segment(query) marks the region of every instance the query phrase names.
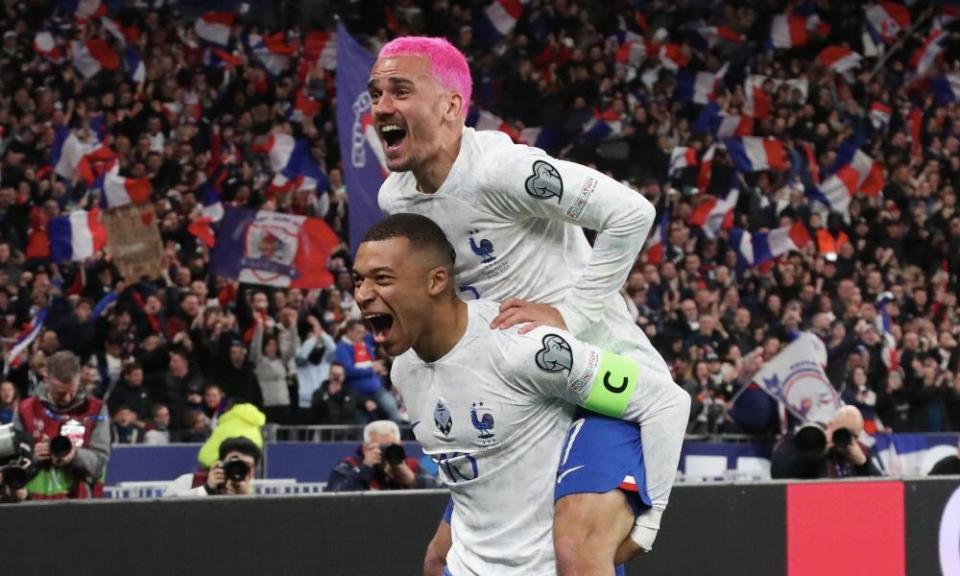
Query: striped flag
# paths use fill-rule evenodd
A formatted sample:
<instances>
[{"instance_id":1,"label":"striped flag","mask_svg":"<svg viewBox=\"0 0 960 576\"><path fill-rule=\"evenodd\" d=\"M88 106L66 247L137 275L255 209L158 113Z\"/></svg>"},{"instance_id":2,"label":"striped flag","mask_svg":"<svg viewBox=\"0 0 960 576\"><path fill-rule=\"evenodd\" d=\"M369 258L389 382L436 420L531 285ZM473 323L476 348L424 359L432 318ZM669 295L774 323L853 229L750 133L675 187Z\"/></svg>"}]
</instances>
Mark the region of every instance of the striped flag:
<instances>
[{"instance_id":1,"label":"striped flag","mask_svg":"<svg viewBox=\"0 0 960 576\"><path fill-rule=\"evenodd\" d=\"M674 99L687 102L692 102L698 104L707 104L710 100L714 92L717 79L716 74L705 72L700 72L684 70L680 70L677 74L675 87L673 95Z\"/></svg>"},{"instance_id":2,"label":"striped flag","mask_svg":"<svg viewBox=\"0 0 960 576\"><path fill-rule=\"evenodd\" d=\"M819 65L829 68L834 71L841 74L860 67L862 57L857 53L845 46L832 45L823 49L817 56L815 60Z\"/></svg>"},{"instance_id":3,"label":"striped flag","mask_svg":"<svg viewBox=\"0 0 960 576\"><path fill-rule=\"evenodd\" d=\"M35 52L44 58L55 64L61 64L64 59L63 50L56 38L50 31L39 31L34 38L33 47Z\"/></svg>"},{"instance_id":4,"label":"striped flag","mask_svg":"<svg viewBox=\"0 0 960 576\"><path fill-rule=\"evenodd\" d=\"M71 261L80 261L92 256L106 245L106 230L101 221L100 210L94 209L90 211L76 210L71 212L67 215L59 216L50 219L48 226L51 259L56 263Z\"/></svg>"},{"instance_id":5,"label":"striped flag","mask_svg":"<svg viewBox=\"0 0 960 576\"><path fill-rule=\"evenodd\" d=\"M889 125L892 112L892 109L884 103L878 101L874 101L870 106L869 115L873 127L878 130Z\"/></svg>"},{"instance_id":6,"label":"striped flag","mask_svg":"<svg viewBox=\"0 0 960 576\"><path fill-rule=\"evenodd\" d=\"M100 178L99 187L103 194L102 200L104 206L110 208L132 204L143 204L149 201L152 190L149 178L133 178L121 176L119 172L119 163L115 162Z\"/></svg>"},{"instance_id":7,"label":"striped flag","mask_svg":"<svg viewBox=\"0 0 960 576\"><path fill-rule=\"evenodd\" d=\"M893 43L901 31L906 31L911 26L911 16L908 8L898 3L890 1L883 1L867 6L865 10L866 23L868 30L876 42Z\"/></svg>"},{"instance_id":8,"label":"striped flag","mask_svg":"<svg viewBox=\"0 0 960 576\"><path fill-rule=\"evenodd\" d=\"M735 168L742 173L748 173L766 170L785 171L788 167L785 149L782 143L772 138L749 137L727 138L723 140L725 146Z\"/></svg>"},{"instance_id":9,"label":"striped flag","mask_svg":"<svg viewBox=\"0 0 960 576\"><path fill-rule=\"evenodd\" d=\"M7 361L5 362L3 374L5 377L11 368L18 367L22 362L21 355L40 334L43 329L47 312L46 307L38 310L27 325L25 325L17 337L15 343L6 355Z\"/></svg>"},{"instance_id":10,"label":"striped flag","mask_svg":"<svg viewBox=\"0 0 960 576\"><path fill-rule=\"evenodd\" d=\"M811 32L821 36L828 36L831 26L820 21L819 17L815 14L808 16L803 16L795 14L778 14L772 18L769 40L770 45L774 48L787 49L806 45L809 41Z\"/></svg>"},{"instance_id":11,"label":"striped flag","mask_svg":"<svg viewBox=\"0 0 960 576\"><path fill-rule=\"evenodd\" d=\"M494 32L494 35L501 37L508 35L516 25L523 12L523 6L520 0L495 0L488 5L483 10L485 18L487 22Z\"/></svg>"},{"instance_id":12,"label":"striped flag","mask_svg":"<svg viewBox=\"0 0 960 576\"><path fill-rule=\"evenodd\" d=\"M223 47L227 46L229 42L233 24L236 17L236 13L227 11L228 12L205 12L196 20L194 29L198 37L202 40L211 44Z\"/></svg>"},{"instance_id":13,"label":"striped flag","mask_svg":"<svg viewBox=\"0 0 960 576\"><path fill-rule=\"evenodd\" d=\"M896 340L891 330L892 323L887 304L893 299L893 295L888 292L880 295L876 303L878 314L876 318L876 325L878 330L882 336L883 340L882 359L888 370L896 370L899 366L899 358Z\"/></svg>"},{"instance_id":14,"label":"striped flag","mask_svg":"<svg viewBox=\"0 0 960 576\"><path fill-rule=\"evenodd\" d=\"M688 225L702 228L705 235L709 238L714 238L721 229L730 229L733 225L734 210L739 198L739 192L738 188L732 188L725 198L721 199L711 195L705 194L703 199L693 210L687 220Z\"/></svg>"},{"instance_id":15,"label":"striped flag","mask_svg":"<svg viewBox=\"0 0 960 576\"><path fill-rule=\"evenodd\" d=\"M746 230L736 228L730 229L729 244L736 250L738 257L738 267L745 268L761 265L777 258L791 251L797 251L809 244L812 240L808 230L802 222L797 222L792 225L779 228L770 231L752 233Z\"/></svg>"},{"instance_id":16,"label":"striped flag","mask_svg":"<svg viewBox=\"0 0 960 576\"><path fill-rule=\"evenodd\" d=\"M669 172L668 174L671 178L684 168L696 166L698 163L696 149L689 147L675 147L671 153Z\"/></svg>"},{"instance_id":17,"label":"striped flag","mask_svg":"<svg viewBox=\"0 0 960 576\"><path fill-rule=\"evenodd\" d=\"M937 101L941 105L948 104L960 100L960 74L948 74L934 77L932 81L932 88Z\"/></svg>"},{"instance_id":18,"label":"striped flag","mask_svg":"<svg viewBox=\"0 0 960 576\"><path fill-rule=\"evenodd\" d=\"M664 201L664 207L660 214L660 218L649 239L646 252L646 259L648 263L655 264L661 264L665 257L667 245L669 239L670 209L668 204Z\"/></svg>"},{"instance_id":19,"label":"striped flag","mask_svg":"<svg viewBox=\"0 0 960 576\"><path fill-rule=\"evenodd\" d=\"M943 51L941 44L946 38L945 30L934 28L926 38L923 43L913 54L911 58L911 63L918 75L923 76L933 68L942 59Z\"/></svg>"},{"instance_id":20,"label":"striped flag","mask_svg":"<svg viewBox=\"0 0 960 576\"><path fill-rule=\"evenodd\" d=\"M120 59L107 42L101 38L94 38L85 42L73 41L70 46L73 58L73 65L86 81L90 79L103 70L117 70L120 66Z\"/></svg>"}]
</instances>

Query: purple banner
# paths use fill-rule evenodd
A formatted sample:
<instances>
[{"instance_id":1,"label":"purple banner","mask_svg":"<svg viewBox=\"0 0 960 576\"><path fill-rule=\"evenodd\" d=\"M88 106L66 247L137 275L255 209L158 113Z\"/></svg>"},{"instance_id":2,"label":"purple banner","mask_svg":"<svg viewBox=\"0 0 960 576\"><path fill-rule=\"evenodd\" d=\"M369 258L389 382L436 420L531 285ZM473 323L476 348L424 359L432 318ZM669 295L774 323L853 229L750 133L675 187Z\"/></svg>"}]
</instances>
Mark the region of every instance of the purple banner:
<instances>
[{"instance_id":1,"label":"purple banner","mask_svg":"<svg viewBox=\"0 0 960 576\"><path fill-rule=\"evenodd\" d=\"M336 80L337 100L337 121L344 179L349 196L349 227L351 248L355 250L366 231L382 217L377 200L378 191L388 172L384 161L382 147L376 134L371 111L371 102L367 90L369 75L375 61L374 57L352 37L341 23L338 27L336 40L337 76Z\"/></svg>"}]
</instances>

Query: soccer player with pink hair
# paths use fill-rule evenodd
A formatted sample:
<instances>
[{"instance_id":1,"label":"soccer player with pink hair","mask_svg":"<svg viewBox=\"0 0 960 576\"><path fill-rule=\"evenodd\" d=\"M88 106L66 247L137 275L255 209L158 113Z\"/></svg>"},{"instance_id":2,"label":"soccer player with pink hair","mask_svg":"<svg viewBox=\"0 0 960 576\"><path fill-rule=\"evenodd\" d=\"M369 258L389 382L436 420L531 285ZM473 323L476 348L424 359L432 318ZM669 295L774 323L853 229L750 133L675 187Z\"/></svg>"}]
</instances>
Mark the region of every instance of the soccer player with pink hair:
<instances>
[{"instance_id":1,"label":"soccer player with pink hair","mask_svg":"<svg viewBox=\"0 0 960 576\"><path fill-rule=\"evenodd\" d=\"M464 127L473 84L465 57L443 38L401 37L384 46L372 70L368 86L376 129L391 173L379 192L379 205L386 214L417 213L438 222L455 249L455 282L462 298L502 302L492 327L505 329L522 323L521 334L542 326L561 328L583 341L632 359L639 367L638 394L631 396L640 426L584 410L554 425L570 428L557 438L556 460L542 463L544 475L556 473L552 543L533 536L534 528L518 526L498 548L488 524L508 525L512 508L549 505L549 501L518 501L517 495L483 493L484 475L498 472L474 466L465 470L446 465L453 452L457 462L492 462L486 452L497 449L501 440L495 435L497 411L509 398L477 398L481 413L454 414L438 401L432 422L415 423L414 435L438 435L451 445L448 452L433 454L447 484L471 483L476 497L493 498L502 503L501 518L473 518L463 491L452 489L454 505L427 549L426 574L531 574L492 553L527 541L539 554L535 573L585 576L614 574L614 564L652 548L677 470L690 404L690 396L675 383L665 362L630 316L620 291L654 222L655 208L639 193L591 168L553 158L536 148L513 143L504 133ZM395 327L389 314L370 319L375 338L386 339ZM563 362L536 362L546 372L570 370ZM559 353L553 343L544 342L543 358ZM605 385L612 396L624 391L612 380ZM592 248L581 229L597 231ZM463 387L470 387L470 375L465 373Z\"/></svg>"}]
</instances>

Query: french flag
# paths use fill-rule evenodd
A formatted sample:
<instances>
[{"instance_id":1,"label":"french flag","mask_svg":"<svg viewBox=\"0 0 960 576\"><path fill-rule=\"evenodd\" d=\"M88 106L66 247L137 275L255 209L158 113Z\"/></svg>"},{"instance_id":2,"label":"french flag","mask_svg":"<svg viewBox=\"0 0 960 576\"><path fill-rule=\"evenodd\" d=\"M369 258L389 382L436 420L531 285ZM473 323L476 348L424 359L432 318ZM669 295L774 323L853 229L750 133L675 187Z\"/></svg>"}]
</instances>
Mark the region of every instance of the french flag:
<instances>
[{"instance_id":1,"label":"french flag","mask_svg":"<svg viewBox=\"0 0 960 576\"><path fill-rule=\"evenodd\" d=\"M659 51L659 57L662 65L669 70L676 71L687 66L689 62L689 56L684 50L682 45L674 43L669 43L661 47Z\"/></svg>"},{"instance_id":2,"label":"french flag","mask_svg":"<svg viewBox=\"0 0 960 576\"><path fill-rule=\"evenodd\" d=\"M747 82L745 89L746 102L744 108L745 114L756 119L764 119L770 116L772 109L772 99L766 92L761 85L751 82Z\"/></svg>"},{"instance_id":3,"label":"french flag","mask_svg":"<svg viewBox=\"0 0 960 576\"><path fill-rule=\"evenodd\" d=\"M832 45L823 49L817 56L815 60L819 64L841 74L860 67L862 57L857 53L845 46L836 45Z\"/></svg>"},{"instance_id":4,"label":"french flag","mask_svg":"<svg viewBox=\"0 0 960 576\"><path fill-rule=\"evenodd\" d=\"M737 228L731 229L729 233L729 243L736 250L738 257L738 265L741 269L762 265L779 257L791 251L798 251L813 241L805 225L801 222L797 222L792 225L779 228L764 232L751 233L745 230Z\"/></svg>"},{"instance_id":5,"label":"french flag","mask_svg":"<svg viewBox=\"0 0 960 576\"><path fill-rule=\"evenodd\" d=\"M856 193L860 193L870 196L876 196L881 192L885 183L881 166L860 150L857 150L850 163L842 167L834 174L825 180L820 187L810 191L815 201L812 207L815 211L822 213L833 211L847 214L851 197Z\"/></svg>"},{"instance_id":6,"label":"french flag","mask_svg":"<svg viewBox=\"0 0 960 576\"><path fill-rule=\"evenodd\" d=\"M668 239L670 221L671 219L669 206L665 204L665 208L661 212L659 221L648 241L646 253L646 262L657 265L664 261Z\"/></svg>"},{"instance_id":7,"label":"french flag","mask_svg":"<svg viewBox=\"0 0 960 576\"><path fill-rule=\"evenodd\" d=\"M90 211L76 210L71 212L67 215L59 216L50 219L48 226L51 259L56 263L71 261L80 261L91 257L97 252L103 249L106 244L107 237L106 230L101 221L100 210L94 209Z\"/></svg>"},{"instance_id":8,"label":"french flag","mask_svg":"<svg viewBox=\"0 0 960 576\"><path fill-rule=\"evenodd\" d=\"M692 211L687 221L690 226L700 227L708 238L714 238L721 229L730 229L733 225L734 210L739 198L739 192L738 188L732 188L725 198L721 199L714 196L705 194L703 199Z\"/></svg>"},{"instance_id":9,"label":"french flag","mask_svg":"<svg viewBox=\"0 0 960 576\"><path fill-rule=\"evenodd\" d=\"M28 324L24 325L22 329L18 335L14 344L6 355L7 361L5 362L3 374L5 377L10 369L17 367L24 361L21 355L40 334L43 330L47 313L46 308L42 308L37 311Z\"/></svg>"},{"instance_id":10,"label":"french flag","mask_svg":"<svg viewBox=\"0 0 960 576\"><path fill-rule=\"evenodd\" d=\"M677 72L674 94L674 99L699 104L707 104L713 94L716 83L716 74L705 72L699 72L684 70Z\"/></svg>"},{"instance_id":11,"label":"french flag","mask_svg":"<svg viewBox=\"0 0 960 576\"><path fill-rule=\"evenodd\" d=\"M296 121L302 122L305 120L312 119L321 110L322 106L321 102L315 100L305 88L297 91L291 118Z\"/></svg>"},{"instance_id":12,"label":"french flag","mask_svg":"<svg viewBox=\"0 0 960 576\"><path fill-rule=\"evenodd\" d=\"M471 114L472 118L468 117L467 122L468 126L472 122L476 130L498 130L508 135L514 142L518 142L521 137L521 132L515 127L494 114L488 111L476 109L475 113Z\"/></svg>"},{"instance_id":13,"label":"french flag","mask_svg":"<svg viewBox=\"0 0 960 576\"><path fill-rule=\"evenodd\" d=\"M145 77L146 71L145 66L139 51L133 44L127 46L124 57L124 62L125 68L131 80L137 84L141 84L145 82Z\"/></svg>"},{"instance_id":14,"label":"french flag","mask_svg":"<svg viewBox=\"0 0 960 576\"><path fill-rule=\"evenodd\" d=\"M883 42L890 43L895 41L900 32L909 29L911 22L911 16L908 8L898 3L889 1L883 1L866 7L865 13L868 30L876 42Z\"/></svg>"},{"instance_id":15,"label":"french flag","mask_svg":"<svg viewBox=\"0 0 960 576\"><path fill-rule=\"evenodd\" d=\"M619 115L611 109L601 114L598 110L593 117L584 124L579 139L588 142L593 142L617 136L622 132L622 122Z\"/></svg>"},{"instance_id":16,"label":"french flag","mask_svg":"<svg viewBox=\"0 0 960 576\"><path fill-rule=\"evenodd\" d=\"M768 170L784 171L788 169L787 156L783 144L772 138L750 137L739 137L723 139L724 144L736 170L742 173L747 173Z\"/></svg>"},{"instance_id":17,"label":"french flag","mask_svg":"<svg viewBox=\"0 0 960 576\"><path fill-rule=\"evenodd\" d=\"M680 171L688 167L692 167L698 165L697 152L694 148L688 147L675 147L671 153L669 172L669 177L673 177Z\"/></svg>"},{"instance_id":18,"label":"french flag","mask_svg":"<svg viewBox=\"0 0 960 576\"><path fill-rule=\"evenodd\" d=\"M889 125L892 113L892 109L884 103L875 100L870 106L869 115L871 123L875 129L879 130Z\"/></svg>"},{"instance_id":19,"label":"french flag","mask_svg":"<svg viewBox=\"0 0 960 576\"><path fill-rule=\"evenodd\" d=\"M265 37L255 33L248 35L248 46L267 71L274 76L278 76L289 68L293 57L297 51L296 45L287 43L282 31Z\"/></svg>"},{"instance_id":20,"label":"french flag","mask_svg":"<svg viewBox=\"0 0 960 576\"><path fill-rule=\"evenodd\" d=\"M106 207L110 208L132 204L143 204L149 200L152 190L149 178L132 178L121 176L119 172L119 164L115 162L112 167L105 172L101 178L100 188L103 192L103 203Z\"/></svg>"},{"instance_id":21,"label":"french flag","mask_svg":"<svg viewBox=\"0 0 960 576\"><path fill-rule=\"evenodd\" d=\"M229 42L232 28L236 17L236 12L204 12L195 22L195 32L200 39L208 43L226 48Z\"/></svg>"},{"instance_id":22,"label":"french flag","mask_svg":"<svg viewBox=\"0 0 960 576\"><path fill-rule=\"evenodd\" d=\"M659 46L635 34L629 33L628 39L623 42L619 47L615 57L617 63L622 64L627 66L638 67L649 57L659 52Z\"/></svg>"},{"instance_id":23,"label":"french flag","mask_svg":"<svg viewBox=\"0 0 960 576\"><path fill-rule=\"evenodd\" d=\"M520 130L520 136L519 143L545 150L551 150L557 145L558 135L554 130L548 127L528 127Z\"/></svg>"},{"instance_id":24,"label":"french flag","mask_svg":"<svg viewBox=\"0 0 960 576\"><path fill-rule=\"evenodd\" d=\"M203 186L203 207L201 216L190 223L188 227L188 231L203 242L209 248L215 247L215 232L212 225L221 221L225 213L222 201L222 183L227 175L222 167L218 167Z\"/></svg>"},{"instance_id":25,"label":"french flag","mask_svg":"<svg viewBox=\"0 0 960 576\"><path fill-rule=\"evenodd\" d=\"M729 115L722 111L716 102L709 102L702 110L693 128L696 132L713 133L722 138L737 136L745 136L752 133L753 125L752 117L737 115Z\"/></svg>"},{"instance_id":26,"label":"french flag","mask_svg":"<svg viewBox=\"0 0 960 576\"><path fill-rule=\"evenodd\" d=\"M822 36L829 35L830 27L827 23L822 23L817 15L803 16L792 14L778 14L772 18L769 41L772 47L785 49L803 46L809 42L811 30Z\"/></svg>"},{"instance_id":27,"label":"french flag","mask_svg":"<svg viewBox=\"0 0 960 576\"><path fill-rule=\"evenodd\" d=\"M712 144L704 153L701 159L697 185L700 191L701 192L705 192L709 187L712 176L712 161L718 146L723 150L723 144L722 141L718 144Z\"/></svg>"},{"instance_id":28,"label":"french flag","mask_svg":"<svg viewBox=\"0 0 960 576\"><path fill-rule=\"evenodd\" d=\"M279 188L288 189L296 186L298 190L324 189L328 186L326 177L317 165L305 140L297 139L285 133L275 132L270 135L267 141L259 150L267 153L271 167L275 175L273 186Z\"/></svg>"},{"instance_id":29,"label":"french flag","mask_svg":"<svg viewBox=\"0 0 960 576\"><path fill-rule=\"evenodd\" d=\"M914 52L911 58L911 63L918 75L923 76L942 60L943 50L941 45L946 36L945 30L934 28L920 47Z\"/></svg>"},{"instance_id":30,"label":"french flag","mask_svg":"<svg viewBox=\"0 0 960 576\"><path fill-rule=\"evenodd\" d=\"M740 44L745 40L743 35L738 33L732 28L728 26L706 26L698 29L697 32L709 48L712 48L722 41Z\"/></svg>"},{"instance_id":31,"label":"french flag","mask_svg":"<svg viewBox=\"0 0 960 576\"><path fill-rule=\"evenodd\" d=\"M483 9L486 19L500 37L508 35L516 25L523 12L523 7L520 0L495 0Z\"/></svg>"},{"instance_id":32,"label":"french flag","mask_svg":"<svg viewBox=\"0 0 960 576\"><path fill-rule=\"evenodd\" d=\"M107 13L107 6L100 0L61 0L60 5L63 10L81 20L89 20L104 17Z\"/></svg>"},{"instance_id":33,"label":"french flag","mask_svg":"<svg viewBox=\"0 0 960 576\"><path fill-rule=\"evenodd\" d=\"M933 78L932 83L932 88L938 102L940 105L948 104L960 100L960 74L950 74L946 75L940 75Z\"/></svg>"},{"instance_id":34,"label":"french flag","mask_svg":"<svg viewBox=\"0 0 960 576\"><path fill-rule=\"evenodd\" d=\"M101 176L103 172L111 166L116 157L115 153L107 146L102 145L84 155L77 166L76 171L84 183L89 187L95 186L97 181Z\"/></svg>"},{"instance_id":35,"label":"french flag","mask_svg":"<svg viewBox=\"0 0 960 576\"><path fill-rule=\"evenodd\" d=\"M56 37L49 31L41 31L36 34L34 39L33 46L35 52L42 57L55 64L61 64L64 59L63 51L57 41Z\"/></svg>"},{"instance_id":36,"label":"french flag","mask_svg":"<svg viewBox=\"0 0 960 576\"><path fill-rule=\"evenodd\" d=\"M896 344L896 340L891 329L892 323L890 315L887 308L887 304L893 299L893 295L888 292L880 295L876 303L878 314L876 318L876 325L883 338L882 359L888 370L896 370L899 366L899 357Z\"/></svg>"},{"instance_id":37,"label":"french flag","mask_svg":"<svg viewBox=\"0 0 960 576\"><path fill-rule=\"evenodd\" d=\"M124 26L120 23L112 18L104 17L101 21L102 26L112 35L116 38L122 47L137 44L141 35L140 29L135 26Z\"/></svg>"},{"instance_id":38,"label":"french flag","mask_svg":"<svg viewBox=\"0 0 960 576\"><path fill-rule=\"evenodd\" d=\"M85 80L89 80L102 70L117 70L120 66L120 59L103 38L95 38L84 42L74 41L71 45L74 66Z\"/></svg>"},{"instance_id":39,"label":"french flag","mask_svg":"<svg viewBox=\"0 0 960 576\"><path fill-rule=\"evenodd\" d=\"M97 148L97 144L93 142L83 142L75 133L65 126L61 126L57 129L49 163L53 168L56 175L68 180L73 178L84 156Z\"/></svg>"}]
</instances>

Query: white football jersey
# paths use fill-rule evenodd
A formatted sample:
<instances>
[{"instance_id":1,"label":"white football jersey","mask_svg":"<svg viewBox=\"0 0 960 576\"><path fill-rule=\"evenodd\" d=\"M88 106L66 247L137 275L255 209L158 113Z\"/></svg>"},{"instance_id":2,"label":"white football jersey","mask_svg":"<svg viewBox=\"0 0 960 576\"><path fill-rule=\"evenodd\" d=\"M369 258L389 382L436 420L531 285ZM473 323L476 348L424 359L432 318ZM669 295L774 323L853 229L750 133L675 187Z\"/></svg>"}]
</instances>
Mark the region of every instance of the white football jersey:
<instances>
[{"instance_id":1,"label":"white football jersey","mask_svg":"<svg viewBox=\"0 0 960 576\"><path fill-rule=\"evenodd\" d=\"M576 404L636 421L635 384L639 369L633 360L608 360L615 357L579 341L565 331L542 327L520 336L516 329L494 330L488 326L499 310L497 303L480 300L468 303L468 324L464 336L445 357L430 363L423 362L411 348L393 363L392 378L403 394L415 435L423 450L437 462L442 480L449 486L454 506L451 524L453 545L446 558L451 573L457 576L551 575L556 573L552 536L553 495L563 444ZM612 371L619 399L601 389L595 394L598 373ZM626 361L630 363L629 373L620 374Z\"/></svg>"}]
</instances>

